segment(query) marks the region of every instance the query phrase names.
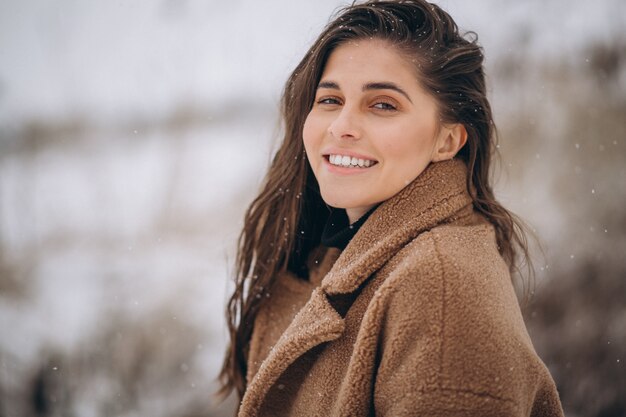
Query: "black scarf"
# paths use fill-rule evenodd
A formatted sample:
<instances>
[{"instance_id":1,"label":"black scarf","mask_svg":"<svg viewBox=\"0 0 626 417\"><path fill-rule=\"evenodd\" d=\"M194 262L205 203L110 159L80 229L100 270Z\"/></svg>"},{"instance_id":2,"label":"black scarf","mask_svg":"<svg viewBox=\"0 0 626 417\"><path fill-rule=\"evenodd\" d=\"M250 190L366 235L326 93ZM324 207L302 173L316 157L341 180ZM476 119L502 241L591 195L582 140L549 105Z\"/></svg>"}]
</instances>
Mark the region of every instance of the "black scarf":
<instances>
[{"instance_id":1,"label":"black scarf","mask_svg":"<svg viewBox=\"0 0 626 417\"><path fill-rule=\"evenodd\" d=\"M363 224L375 209L375 206L362 216L358 220L352 224L350 224L346 211L343 209L332 209L332 210L323 230L321 238L321 244L328 247L334 247L343 250L347 246L349 242Z\"/></svg>"}]
</instances>

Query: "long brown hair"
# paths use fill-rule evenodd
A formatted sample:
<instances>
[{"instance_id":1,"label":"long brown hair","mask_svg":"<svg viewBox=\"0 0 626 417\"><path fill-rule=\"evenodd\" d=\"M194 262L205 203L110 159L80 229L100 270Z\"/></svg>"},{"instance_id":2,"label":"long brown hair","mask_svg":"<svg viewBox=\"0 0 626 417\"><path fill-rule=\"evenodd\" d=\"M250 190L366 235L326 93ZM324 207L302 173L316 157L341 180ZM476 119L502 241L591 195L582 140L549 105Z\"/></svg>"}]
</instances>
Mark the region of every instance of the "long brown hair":
<instances>
[{"instance_id":1,"label":"long brown hair","mask_svg":"<svg viewBox=\"0 0 626 417\"><path fill-rule=\"evenodd\" d=\"M486 96L482 49L473 33L470 40L460 34L456 24L450 16L437 6L422 0L399 0L395 1L371 1L346 7L330 22L289 77L283 92L281 104L284 138L273 160L261 191L246 211L243 229L239 238L236 262L235 289L228 302L226 315L230 336L230 341L220 375L222 386L219 394L226 395L235 389L241 399L246 388L247 356L254 320L261 305L272 300L270 296L276 276L282 271L289 270L297 275L306 276L305 261L310 250L318 244L328 211L319 193L318 185L306 159L302 138L303 125L313 103L316 89L328 57L337 46L349 40L377 38L386 41L414 63L417 77L428 92L437 99L442 123L463 123L468 133L468 141L458 154L468 165L467 187L471 194L475 208L494 225L500 253L511 269L515 269L519 260L528 258L528 247L521 222L496 201L490 182L490 162L495 150L496 137L491 108Z\"/></svg>"}]
</instances>

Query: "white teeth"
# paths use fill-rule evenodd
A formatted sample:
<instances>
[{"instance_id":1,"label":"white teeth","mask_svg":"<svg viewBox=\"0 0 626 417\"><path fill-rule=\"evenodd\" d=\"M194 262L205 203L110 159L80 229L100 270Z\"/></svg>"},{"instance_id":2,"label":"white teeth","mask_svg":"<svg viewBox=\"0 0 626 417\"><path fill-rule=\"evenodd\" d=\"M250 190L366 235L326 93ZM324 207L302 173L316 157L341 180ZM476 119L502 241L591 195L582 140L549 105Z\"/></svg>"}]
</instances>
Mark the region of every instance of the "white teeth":
<instances>
[{"instance_id":1,"label":"white teeth","mask_svg":"<svg viewBox=\"0 0 626 417\"><path fill-rule=\"evenodd\" d=\"M338 166L349 167L357 167L366 168L371 166L375 164L375 161L353 157L335 154L331 154L328 158L329 162L334 165Z\"/></svg>"}]
</instances>

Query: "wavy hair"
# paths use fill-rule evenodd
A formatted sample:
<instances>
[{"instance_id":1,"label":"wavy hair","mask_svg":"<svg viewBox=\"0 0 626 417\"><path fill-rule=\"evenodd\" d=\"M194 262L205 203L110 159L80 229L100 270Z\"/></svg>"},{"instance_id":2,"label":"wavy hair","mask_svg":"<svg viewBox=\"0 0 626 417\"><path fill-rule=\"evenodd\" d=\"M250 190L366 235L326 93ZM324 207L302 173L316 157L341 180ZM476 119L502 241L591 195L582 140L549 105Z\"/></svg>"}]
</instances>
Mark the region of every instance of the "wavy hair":
<instances>
[{"instance_id":1,"label":"wavy hair","mask_svg":"<svg viewBox=\"0 0 626 417\"><path fill-rule=\"evenodd\" d=\"M306 260L310 251L319 244L321 233L328 210L320 195L317 182L306 159L302 136L304 122L313 105L316 89L329 56L337 46L349 41L364 39L381 39L413 62L418 80L436 100L441 121L445 123L462 123L469 137L457 156L466 162L468 169L467 187L476 210L484 215L494 226L500 253L512 271L516 270L519 260L528 260L528 246L522 222L496 201L490 182L490 164L496 149L496 132L486 91L482 49L475 34L461 35L452 17L436 5L423 0L399 0L395 1L369 1L344 7L325 28L287 80L282 96L281 107L284 137L274 157L260 192L246 211L243 229L239 238L235 277L235 289L228 302L226 314L230 338L220 375L221 388L218 394L225 396L235 389L241 399L246 388L247 358L253 325L259 308L267 302L277 275L287 270L306 278Z\"/></svg>"}]
</instances>

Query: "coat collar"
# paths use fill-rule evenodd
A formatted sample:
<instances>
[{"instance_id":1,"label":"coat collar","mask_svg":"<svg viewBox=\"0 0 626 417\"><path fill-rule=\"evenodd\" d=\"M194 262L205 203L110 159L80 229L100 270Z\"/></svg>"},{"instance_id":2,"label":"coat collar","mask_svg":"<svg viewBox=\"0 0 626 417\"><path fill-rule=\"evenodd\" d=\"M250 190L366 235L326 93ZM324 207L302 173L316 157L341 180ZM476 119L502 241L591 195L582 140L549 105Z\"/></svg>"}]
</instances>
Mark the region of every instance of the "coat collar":
<instances>
[{"instance_id":1,"label":"coat collar","mask_svg":"<svg viewBox=\"0 0 626 417\"><path fill-rule=\"evenodd\" d=\"M459 159L432 164L410 184L394 196L380 205L366 221L341 254L321 283L313 292L310 299L297 315L270 352L249 384L239 410L239 417L257 415L268 392L284 371L299 357L317 345L339 338L345 329L344 320L331 304L329 296L351 293L380 268L404 246L424 231L442 223L452 221L461 210L471 205L472 201L467 191L466 184L467 168Z\"/></svg>"},{"instance_id":2,"label":"coat collar","mask_svg":"<svg viewBox=\"0 0 626 417\"><path fill-rule=\"evenodd\" d=\"M471 204L471 199L467 191L466 179L467 171L465 164L458 159L430 164L424 172L397 194L379 206L352 239L322 283L323 290L330 295L350 293L357 289L364 281L387 262L401 248L421 233L437 225L451 220L462 208Z\"/></svg>"}]
</instances>

